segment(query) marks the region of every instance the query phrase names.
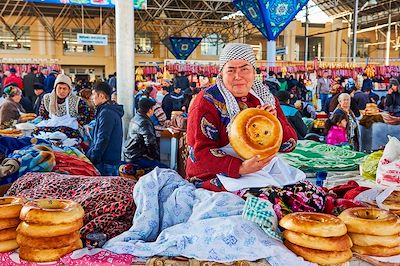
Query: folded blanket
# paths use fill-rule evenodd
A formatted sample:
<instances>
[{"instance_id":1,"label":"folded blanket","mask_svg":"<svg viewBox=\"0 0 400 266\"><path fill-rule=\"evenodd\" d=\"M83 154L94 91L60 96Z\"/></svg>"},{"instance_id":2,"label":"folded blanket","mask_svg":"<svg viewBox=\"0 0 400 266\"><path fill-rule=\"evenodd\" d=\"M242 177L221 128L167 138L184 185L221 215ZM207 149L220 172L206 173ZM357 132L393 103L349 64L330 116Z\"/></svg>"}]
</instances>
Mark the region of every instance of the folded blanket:
<instances>
[{"instance_id":1,"label":"folded blanket","mask_svg":"<svg viewBox=\"0 0 400 266\"><path fill-rule=\"evenodd\" d=\"M130 254L141 257L150 257L155 255L168 256L182 256L205 261L228 262L240 260L247 260L252 261L265 258L269 261L273 261L273 265L311 265L297 257L285 247L281 242L268 237L266 233L255 223L241 218L245 202L242 198L227 192L214 192L202 189L196 189L193 184L189 183L172 170L157 168L148 174L141 177L135 187L134 197L137 208L133 221L133 226L126 232L108 241L103 247L115 253L122 254Z\"/></svg>"},{"instance_id":2,"label":"folded blanket","mask_svg":"<svg viewBox=\"0 0 400 266\"><path fill-rule=\"evenodd\" d=\"M18 160L20 163L19 174L20 176L28 172L48 172L52 171L56 163L55 156L52 149L48 146L44 145L30 145L18 150L14 151L10 158Z\"/></svg>"},{"instance_id":3,"label":"folded blanket","mask_svg":"<svg viewBox=\"0 0 400 266\"><path fill-rule=\"evenodd\" d=\"M292 166L306 172L327 171L348 171L357 170L362 159L367 154L350 150L340 147L307 140L299 140L296 148L293 152L285 154L279 154L279 156L287 161Z\"/></svg>"},{"instance_id":4,"label":"folded blanket","mask_svg":"<svg viewBox=\"0 0 400 266\"><path fill-rule=\"evenodd\" d=\"M64 153L58 152L54 152L56 161L56 165L54 166L53 171L58 173L65 174L73 175L94 176L100 176L99 172L94 166L91 162L88 162L77 157L69 155Z\"/></svg>"},{"instance_id":5,"label":"folded blanket","mask_svg":"<svg viewBox=\"0 0 400 266\"><path fill-rule=\"evenodd\" d=\"M75 176L63 175L55 173L28 173L17 180L6 193L12 196L21 196L34 199L45 198L49 198L68 199L73 200L81 204L85 211L84 222L84 227L80 230L83 237L92 232L103 232L110 238L115 236L129 229L132 224L132 218L135 210L135 206L133 200L133 190L135 182L131 180L119 177L97 177Z\"/></svg>"}]
</instances>

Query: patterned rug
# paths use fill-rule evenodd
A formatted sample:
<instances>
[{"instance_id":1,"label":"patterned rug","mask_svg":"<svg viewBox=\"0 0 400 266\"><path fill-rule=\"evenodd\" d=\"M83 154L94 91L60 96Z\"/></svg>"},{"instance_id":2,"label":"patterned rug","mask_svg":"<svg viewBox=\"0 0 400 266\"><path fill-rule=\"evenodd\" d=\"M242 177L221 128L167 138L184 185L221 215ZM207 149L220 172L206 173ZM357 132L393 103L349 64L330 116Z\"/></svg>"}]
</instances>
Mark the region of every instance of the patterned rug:
<instances>
[{"instance_id":1,"label":"patterned rug","mask_svg":"<svg viewBox=\"0 0 400 266\"><path fill-rule=\"evenodd\" d=\"M299 140L296 148L293 152L285 154L280 154L279 156L287 161L292 166L300 169L305 172L328 171L351 171L359 169L359 164L367 154L350 150L346 148L330 145L308 140Z\"/></svg>"}]
</instances>

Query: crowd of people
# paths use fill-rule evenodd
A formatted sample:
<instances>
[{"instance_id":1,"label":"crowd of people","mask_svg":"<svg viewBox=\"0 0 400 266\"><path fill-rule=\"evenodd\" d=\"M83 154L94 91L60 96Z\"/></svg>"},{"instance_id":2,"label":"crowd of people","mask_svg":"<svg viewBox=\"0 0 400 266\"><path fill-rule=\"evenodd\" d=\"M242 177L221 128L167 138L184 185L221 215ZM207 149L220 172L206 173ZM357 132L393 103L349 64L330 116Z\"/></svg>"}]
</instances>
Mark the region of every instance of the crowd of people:
<instances>
[{"instance_id":1,"label":"crowd of people","mask_svg":"<svg viewBox=\"0 0 400 266\"><path fill-rule=\"evenodd\" d=\"M184 72L180 72L172 81L163 80L159 87L151 85L143 87L136 83L135 89L134 104L136 112L130 123L126 142L122 144L122 124L121 119L124 113L123 106L117 104L117 74L110 75L106 81L93 84L80 81L74 84L69 77L56 71L48 73L44 70L40 72L35 68L21 78L13 67L6 76L0 72L2 92L0 111L0 127L5 128L11 127L23 113L35 113L43 119L37 126L56 128L63 126L75 131L74 138L83 132L79 130L87 125L92 125L91 145L84 148L88 157L103 175L117 175L121 162L133 169L151 169L157 166L166 167L160 160L160 141L161 131L169 127L179 127L187 123L177 123L176 119L188 120L187 140L189 150L188 175L198 178L198 185L215 190L219 189L213 178L216 172L224 171L235 177L244 172L252 171L258 167L253 160L242 162L222 156L218 149L228 144L226 130L232 117L243 108L262 106L277 116L285 130L281 151L293 150L296 140L307 138L312 129L309 123L317 118L317 108L312 103L303 79L296 80L292 75L275 74L272 70L264 82L255 80L255 63L248 46L236 44L227 46L226 51L231 49L230 53L221 55L221 65L216 84L208 88L198 88L194 82L190 82ZM328 116L325 129L326 143L336 145L349 145L356 150L359 148L358 119L368 103L376 103L379 108L395 116L400 116L400 96L398 91L399 81L391 78L387 96L380 97L372 91L373 84L371 79L363 74L364 81L358 86L352 77L329 78L328 72L324 72L316 83L315 92L321 103L320 111L324 111ZM226 58L232 53L242 55L242 58ZM221 165L229 165L230 169L221 169ZM200 99L193 101L198 94ZM211 162L205 165L199 162Z\"/></svg>"}]
</instances>

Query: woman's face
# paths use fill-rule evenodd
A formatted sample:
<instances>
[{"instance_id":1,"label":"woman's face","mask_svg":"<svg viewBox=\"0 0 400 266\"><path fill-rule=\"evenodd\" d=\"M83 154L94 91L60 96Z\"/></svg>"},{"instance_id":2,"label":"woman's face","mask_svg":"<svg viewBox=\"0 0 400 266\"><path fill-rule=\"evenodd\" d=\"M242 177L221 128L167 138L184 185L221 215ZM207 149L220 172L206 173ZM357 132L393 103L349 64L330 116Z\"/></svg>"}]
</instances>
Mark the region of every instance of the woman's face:
<instances>
[{"instance_id":1,"label":"woman's face","mask_svg":"<svg viewBox=\"0 0 400 266\"><path fill-rule=\"evenodd\" d=\"M22 98L22 94L17 94L12 97L11 98L14 102L19 103L20 102Z\"/></svg>"},{"instance_id":2,"label":"woman's face","mask_svg":"<svg viewBox=\"0 0 400 266\"><path fill-rule=\"evenodd\" d=\"M343 119L339 124L338 126L342 128L346 128L347 126L347 120L345 119Z\"/></svg>"},{"instance_id":3,"label":"woman's face","mask_svg":"<svg viewBox=\"0 0 400 266\"><path fill-rule=\"evenodd\" d=\"M345 110L349 110L350 108L350 104L351 100L350 97L344 97L343 100L342 98L340 102L339 100L339 104L341 108Z\"/></svg>"},{"instance_id":4,"label":"woman's face","mask_svg":"<svg viewBox=\"0 0 400 266\"><path fill-rule=\"evenodd\" d=\"M247 96L252 86L255 79L255 71L252 65L248 61L241 59L236 60L232 60L227 62L223 68L221 72L223 82L227 89L236 97L242 97Z\"/></svg>"},{"instance_id":5,"label":"woman's face","mask_svg":"<svg viewBox=\"0 0 400 266\"><path fill-rule=\"evenodd\" d=\"M62 84L58 83L56 89L56 93L57 97L62 99L66 98L69 94L70 93L70 89L68 85L66 84Z\"/></svg>"}]
</instances>

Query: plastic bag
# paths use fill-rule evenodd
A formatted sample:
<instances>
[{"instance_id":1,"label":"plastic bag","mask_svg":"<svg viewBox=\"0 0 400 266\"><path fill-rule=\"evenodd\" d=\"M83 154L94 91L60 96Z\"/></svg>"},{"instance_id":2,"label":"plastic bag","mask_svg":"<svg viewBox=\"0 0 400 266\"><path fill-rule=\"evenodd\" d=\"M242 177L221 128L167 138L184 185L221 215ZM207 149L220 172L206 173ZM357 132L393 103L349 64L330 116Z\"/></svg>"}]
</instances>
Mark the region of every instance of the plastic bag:
<instances>
[{"instance_id":1,"label":"plastic bag","mask_svg":"<svg viewBox=\"0 0 400 266\"><path fill-rule=\"evenodd\" d=\"M362 163L360 168L361 172L361 175L367 179L375 181L376 177L377 168L378 168L379 161L383 155L383 150L379 150L379 151L374 152L367 156L365 158Z\"/></svg>"},{"instance_id":2,"label":"plastic bag","mask_svg":"<svg viewBox=\"0 0 400 266\"><path fill-rule=\"evenodd\" d=\"M400 141L394 137L389 136L389 141L385 147L383 155L379 161L376 176L376 182L384 186L400 186Z\"/></svg>"}]
</instances>

